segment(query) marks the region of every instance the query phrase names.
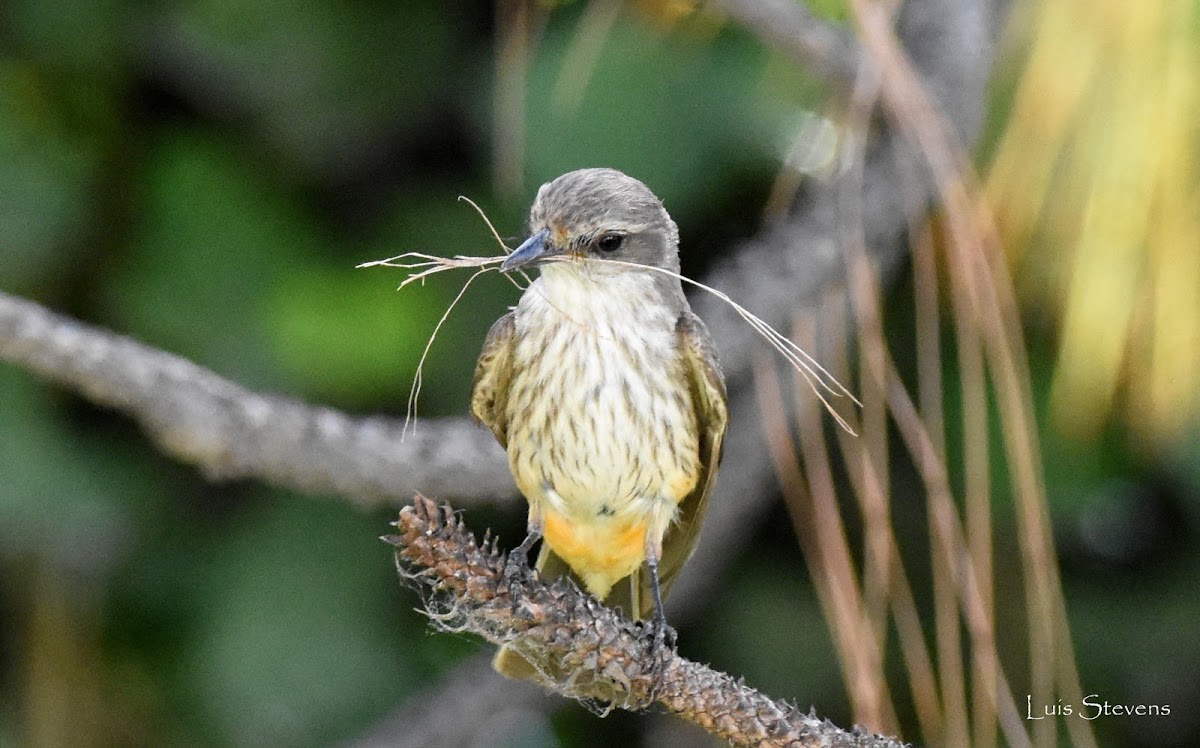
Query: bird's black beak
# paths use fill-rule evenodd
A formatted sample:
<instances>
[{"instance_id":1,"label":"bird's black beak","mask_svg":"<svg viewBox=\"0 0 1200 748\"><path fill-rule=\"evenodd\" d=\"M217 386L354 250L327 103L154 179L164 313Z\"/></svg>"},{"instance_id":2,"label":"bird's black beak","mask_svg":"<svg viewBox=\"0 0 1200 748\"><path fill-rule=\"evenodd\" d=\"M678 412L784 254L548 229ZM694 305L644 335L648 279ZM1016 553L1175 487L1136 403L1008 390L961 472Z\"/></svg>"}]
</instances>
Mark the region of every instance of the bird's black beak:
<instances>
[{"instance_id":1,"label":"bird's black beak","mask_svg":"<svg viewBox=\"0 0 1200 748\"><path fill-rule=\"evenodd\" d=\"M546 242L549 236L549 228L544 228L531 236L506 258L500 267L500 271L505 273L535 264L537 260L551 253L553 248Z\"/></svg>"}]
</instances>

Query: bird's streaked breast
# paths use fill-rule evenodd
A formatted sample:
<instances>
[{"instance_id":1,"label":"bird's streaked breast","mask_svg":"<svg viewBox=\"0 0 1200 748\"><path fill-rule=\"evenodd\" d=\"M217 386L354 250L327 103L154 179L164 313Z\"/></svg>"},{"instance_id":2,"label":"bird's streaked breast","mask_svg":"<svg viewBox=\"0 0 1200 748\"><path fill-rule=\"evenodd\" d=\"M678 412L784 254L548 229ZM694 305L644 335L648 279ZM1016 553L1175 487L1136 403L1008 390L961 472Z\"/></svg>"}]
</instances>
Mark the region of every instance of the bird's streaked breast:
<instances>
[{"instance_id":1,"label":"bird's streaked breast","mask_svg":"<svg viewBox=\"0 0 1200 748\"><path fill-rule=\"evenodd\" d=\"M543 274L525 293L517 309L512 383L508 403L510 462L519 487L526 496L541 498L550 510L588 521L626 521L629 515L650 513L656 504L667 503L670 511L694 486L699 470L697 424L676 341L676 312L654 294L652 281L639 274L620 274L592 280L572 268L556 269L560 272Z\"/></svg>"}]
</instances>

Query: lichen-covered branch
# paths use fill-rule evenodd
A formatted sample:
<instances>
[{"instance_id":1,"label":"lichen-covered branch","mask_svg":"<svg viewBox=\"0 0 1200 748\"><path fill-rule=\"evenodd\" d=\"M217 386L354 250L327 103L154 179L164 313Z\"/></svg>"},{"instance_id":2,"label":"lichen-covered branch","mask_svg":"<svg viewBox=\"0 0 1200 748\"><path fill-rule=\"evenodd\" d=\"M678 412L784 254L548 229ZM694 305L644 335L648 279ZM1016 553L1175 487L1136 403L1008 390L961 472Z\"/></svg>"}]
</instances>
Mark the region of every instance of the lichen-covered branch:
<instances>
[{"instance_id":1,"label":"lichen-covered branch","mask_svg":"<svg viewBox=\"0 0 1200 748\"><path fill-rule=\"evenodd\" d=\"M221 479L256 478L305 492L337 494L365 504L389 501L398 505L419 489L468 501L516 495L503 453L489 433L464 419L425 420L401 442L401 424L393 419L376 417L360 418L279 396L253 392L185 359L48 310L32 302L0 293L0 359L19 365L47 379L77 391L97 403L124 411L140 423L168 454L201 468L208 476Z\"/></svg>"},{"instance_id":2,"label":"lichen-covered branch","mask_svg":"<svg viewBox=\"0 0 1200 748\"><path fill-rule=\"evenodd\" d=\"M444 630L476 633L492 642L515 647L547 677L544 685L599 709L620 708L641 709L655 703L737 746L901 746L895 739L842 729L786 703L775 701L727 675L679 656L669 647L655 647L650 625L627 620L564 579L547 586L529 569L517 580L505 575L505 558L487 538L479 544L453 511L419 495L403 509L397 522L398 534L384 538L395 546L399 573L422 593L431 619Z\"/></svg>"}]
</instances>

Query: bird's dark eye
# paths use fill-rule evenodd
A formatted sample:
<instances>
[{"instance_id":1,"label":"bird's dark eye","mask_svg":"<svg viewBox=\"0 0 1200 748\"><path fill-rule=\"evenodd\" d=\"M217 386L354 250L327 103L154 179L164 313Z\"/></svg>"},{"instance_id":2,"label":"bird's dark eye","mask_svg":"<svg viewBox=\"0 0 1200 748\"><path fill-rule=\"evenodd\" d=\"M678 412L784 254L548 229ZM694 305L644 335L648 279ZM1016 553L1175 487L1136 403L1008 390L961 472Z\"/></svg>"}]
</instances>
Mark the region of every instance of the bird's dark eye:
<instances>
[{"instance_id":1,"label":"bird's dark eye","mask_svg":"<svg viewBox=\"0 0 1200 748\"><path fill-rule=\"evenodd\" d=\"M625 238L623 234L610 233L602 236L597 240L596 245L601 252L610 253L619 249L622 245Z\"/></svg>"}]
</instances>

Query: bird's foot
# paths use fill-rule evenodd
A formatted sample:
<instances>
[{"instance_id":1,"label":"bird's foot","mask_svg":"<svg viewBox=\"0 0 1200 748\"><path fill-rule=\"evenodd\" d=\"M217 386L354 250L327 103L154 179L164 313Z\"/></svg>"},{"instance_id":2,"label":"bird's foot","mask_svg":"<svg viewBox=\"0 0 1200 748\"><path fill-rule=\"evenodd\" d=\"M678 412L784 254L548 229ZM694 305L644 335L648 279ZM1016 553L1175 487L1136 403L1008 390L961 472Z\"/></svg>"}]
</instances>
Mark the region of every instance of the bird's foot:
<instances>
[{"instance_id":1,"label":"bird's foot","mask_svg":"<svg viewBox=\"0 0 1200 748\"><path fill-rule=\"evenodd\" d=\"M642 677L647 678L649 682L643 687L635 690L639 695L630 702L626 702L626 707L634 711L645 711L653 707L661 690L667 670L676 655L677 633L662 618L657 617L642 624L645 664L642 669Z\"/></svg>"},{"instance_id":2,"label":"bird's foot","mask_svg":"<svg viewBox=\"0 0 1200 748\"><path fill-rule=\"evenodd\" d=\"M501 589L507 591L511 600L514 614L517 612L518 602L525 595L525 586L532 576L532 571L529 566L528 559L529 551L541 535L535 531L530 531L524 540L508 554L501 578Z\"/></svg>"},{"instance_id":3,"label":"bird's foot","mask_svg":"<svg viewBox=\"0 0 1200 748\"><path fill-rule=\"evenodd\" d=\"M652 624L652 639L650 655L657 660L675 654L677 642L677 632L662 618L656 617Z\"/></svg>"},{"instance_id":4,"label":"bird's foot","mask_svg":"<svg viewBox=\"0 0 1200 748\"><path fill-rule=\"evenodd\" d=\"M648 654L651 664L649 671L652 677L652 685L649 697L651 704L656 698L656 694L665 674L666 669L676 654L677 632L666 621L662 600L657 560L648 563L651 581L651 588L655 606L655 614L650 626L651 637Z\"/></svg>"}]
</instances>

